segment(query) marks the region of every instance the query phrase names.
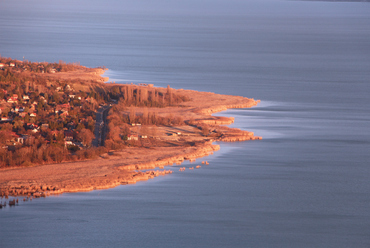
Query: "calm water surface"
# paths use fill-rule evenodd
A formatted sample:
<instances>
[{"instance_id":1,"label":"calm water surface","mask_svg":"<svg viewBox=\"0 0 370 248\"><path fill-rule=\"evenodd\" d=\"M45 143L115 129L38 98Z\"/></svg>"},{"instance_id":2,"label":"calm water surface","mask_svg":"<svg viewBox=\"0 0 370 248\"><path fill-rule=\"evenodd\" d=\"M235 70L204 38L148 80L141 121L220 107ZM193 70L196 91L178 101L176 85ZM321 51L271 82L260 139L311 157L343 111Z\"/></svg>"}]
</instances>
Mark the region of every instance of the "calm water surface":
<instances>
[{"instance_id":1,"label":"calm water surface","mask_svg":"<svg viewBox=\"0 0 370 248\"><path fill-rule=\"evenodd\" d=\"M346 3L263 0L259 1L189 1L182 3L174 1L139 2L101 1L40 0L30 1L15 0L0 2L0 52L2 56L33 61L57 61L78 62L89 67L105 66L110 69L106 74L115 82L153 83L157 86L167 86L251 97L262 100L259 105L251 109L229 110L218 114L237 118L232 126L251 131L265 138L260 141L233 143L220 143L221 150L206 158L211 164L197 170L180 173L175 166L173 174L137 184L106 190L62 195L20 204L15 208L5 208L0 211L0 245L6 247L268 247L370 247L370 241L370 165L370 120L369 116L370 108L370 7L369 3ZM189 167L199 164L199 160L193 164L186 163L182 166Z\"/></svg>"}]
</instances>

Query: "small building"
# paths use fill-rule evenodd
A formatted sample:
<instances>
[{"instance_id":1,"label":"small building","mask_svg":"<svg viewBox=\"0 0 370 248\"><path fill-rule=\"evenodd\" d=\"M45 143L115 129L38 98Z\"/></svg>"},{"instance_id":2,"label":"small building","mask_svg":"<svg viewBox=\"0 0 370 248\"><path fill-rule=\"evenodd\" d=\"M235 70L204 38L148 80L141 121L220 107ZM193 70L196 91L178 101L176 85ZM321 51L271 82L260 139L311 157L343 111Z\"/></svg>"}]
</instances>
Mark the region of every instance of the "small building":
<instances>
[{"instance_id":1,"label":"small building","mask_svg":"<svg viewBox=\"0 0 370 248\"><path fill-rule=\"evenodd\" d=\"M73 139L73 131L69 130L65 130L64 132L65 140L68 141L72 141Z\"/></svg>"},{"instance_id":2,"label":"small building","mask_svg":"<svg viewBox=\"0 0 370 248\"><path fill-rule=\"evenodd\" d=\"M35 113L30 113L30 117L36 117L38 115Z\"/></svg>"},{"instance_id":3,"label":"small building","mask_svg":"<svg viewBox=\"0 0 370 248\"><path fill-rule=\"evenodd\" d=\"M39 126L35 124L31 123L27 123L26 125L26 129L31 130L31 132L35 133L39 132Z\"/></svg>"},{"instance_id":4,"label":"small building","mask_svg":"<svg viewBox=\"0 0 370 248\"><path fill-rule=\"evenodd\" d=\"M127 138L127 140L136 140L137 142L138 138L138 135L129 134Z\"/></svg>"},{"instance_id":5,"label":"small building","mask_svg":"<svg viewBox=\"0 0 370 248\"><path fill-rule=\"evenodd\" d=\"M14 97L10 97L7 101L9 103L18 103L18 100L13 98Z\"/></svg>"},{"instance_id":6,"label":"small building","mask_svg":"<svg viewBox=\"0 0 370 248\"><path fill-rule=\"evenodd\" d=\"M35 124L31 123L26 123L26 129L33 129L35 126Z\"/></svg>"},{"instance_id":7,"label":"small building","mask_svg":"<svg viewBox=\"0 0 370 248\"><path fill-rule=\"evenodd\" d=\"M148 135L141 135L140 138L145 139L149 138L146 136Z\"/></svg>"},{"instance_id":8,"label":"small building","mask_svg":"<svg viewBox=\"0 0 370 248\"><path fill-rule=\"evenodd\" d=\"M7 117L1 117L1 122L10 122L13 120L11 118Z\"/></svg>"},{"instance_id":9,"label":"small building","mask_svg":"<svg viewBox=\"0 0 370 248\"><path fill-rule=\"evenodd\" d=\"M29 136L27 135L19 135L21 136L17 137L17 142L23 144L25 144L23 143L27 140Z\"/></svg>"}]
</instances>

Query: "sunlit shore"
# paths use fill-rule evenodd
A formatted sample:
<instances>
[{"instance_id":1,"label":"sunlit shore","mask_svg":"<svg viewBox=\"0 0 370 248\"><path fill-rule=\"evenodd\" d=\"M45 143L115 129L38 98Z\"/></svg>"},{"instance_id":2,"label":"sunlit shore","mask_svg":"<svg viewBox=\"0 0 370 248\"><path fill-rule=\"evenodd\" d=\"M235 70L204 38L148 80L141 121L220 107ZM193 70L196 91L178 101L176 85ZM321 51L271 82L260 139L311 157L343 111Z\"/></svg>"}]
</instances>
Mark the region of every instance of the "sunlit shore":
<instances>
[{"instance_id":1,"label":"sunlit shore","mask_svg":"<svg viewBox=\"0 0 370 248\"><path fill-rule=\"evenodd\" d=\"M93 160L47 164L30 167L4 168L0 170L0 193L2 197L12 196L37 197L68 192L77 192L111 188L119 185L130 184L145 180L161 175L170 174L171 170L164 170L165 166L170 166L174 164L180 164L186 160L194 161L198 158L206 156L219 149L219 145L213 145L212 141L224 141L229 142L262 139L253 135L254 133L228 127L224 125L233 123L233 118L211 116L211 114L233 108L247 108L257 105L258 101L239 96L221 95L212 93L178 89L171 89L172 93L188 99L177 106L161 107L154 107L155 116L171 119L182 119L179 123L163 125L148 124L144 126L131 124L129 132L133 135L129 137L133 141L126 141L127 146L106 153ZM104 70L100 70L93 73L85 74L81 71L73 71L58 75L58 77L76 78L87 77L97 77L100 82L108 80L99 76ZM139 92L155 89L151 86L129 85ZM116 104L116 115L130 115L128 108L119 109L120 104ZM135 107L135 115L140 116L145 115L146 107ZM127 87L126 85L107 83L106 86L120 88ZM154 88L159 92L164 92L169 89L161 88ZM114 122L114 117L108 118L110 122ZM150 135L141 135L144 131ZM141 170L149 170L142 173Z\"/></svg>"}]
</instances>

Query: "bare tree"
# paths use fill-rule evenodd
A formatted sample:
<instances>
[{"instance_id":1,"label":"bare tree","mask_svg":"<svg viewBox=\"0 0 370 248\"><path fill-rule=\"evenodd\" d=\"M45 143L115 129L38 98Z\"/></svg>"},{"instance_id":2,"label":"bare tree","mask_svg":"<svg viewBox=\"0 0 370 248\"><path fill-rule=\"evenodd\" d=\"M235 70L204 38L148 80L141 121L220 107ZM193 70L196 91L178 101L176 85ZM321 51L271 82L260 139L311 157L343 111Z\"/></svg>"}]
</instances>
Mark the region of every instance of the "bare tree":
<instances>
[{"instance_id":1,"label":"bare tree","mask_svg":"<svg viewBox=\"0 0 370 248\"><path fill-rule=\"evenodd\" d=\"M92 141L94 138L94 134L88 129L85 128L83 129L79 132L77 139L81 141L84 145L89 146L91 145Z\"/></svg>"}]
</instances>

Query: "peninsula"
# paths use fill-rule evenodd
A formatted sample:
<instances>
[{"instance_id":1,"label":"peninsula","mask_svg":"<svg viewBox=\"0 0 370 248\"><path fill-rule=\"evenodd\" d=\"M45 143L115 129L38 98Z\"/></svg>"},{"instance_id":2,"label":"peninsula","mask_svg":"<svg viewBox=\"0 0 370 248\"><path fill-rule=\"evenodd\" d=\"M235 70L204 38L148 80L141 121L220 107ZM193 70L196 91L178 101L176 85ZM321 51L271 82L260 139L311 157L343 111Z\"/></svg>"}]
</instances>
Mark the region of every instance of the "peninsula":
<instances>
[{"instance_id":1,"label":"peninsula","mask_svg":"<svg viewBox=\"0 0 370 248\"><path fill-rule=\"evenodd\" d=\"M0 134L0 197L12 196L37 197L66 192L76 192L110 188L120 185L133 183L169 173L165 166L181 163L186 160L194 161L210 154L219 149L219 145L214 145L213 141L224 141L228 142L261 139L250 132L224 126L234 122L233 118L211 116L215 113L232 108L248 108L256 105L259 101L243 97L188 90L156 87L146 84L142 85L105 83L108 79L101 76L106 68L86 68L78 64L56 63L40 63L0 58L0 109L1 113Z\"/></svg>"}]
</instances>

